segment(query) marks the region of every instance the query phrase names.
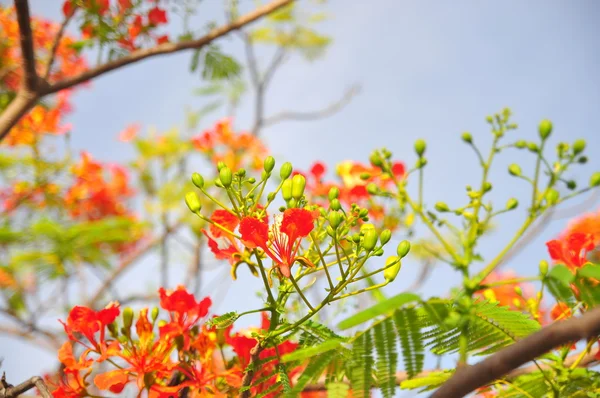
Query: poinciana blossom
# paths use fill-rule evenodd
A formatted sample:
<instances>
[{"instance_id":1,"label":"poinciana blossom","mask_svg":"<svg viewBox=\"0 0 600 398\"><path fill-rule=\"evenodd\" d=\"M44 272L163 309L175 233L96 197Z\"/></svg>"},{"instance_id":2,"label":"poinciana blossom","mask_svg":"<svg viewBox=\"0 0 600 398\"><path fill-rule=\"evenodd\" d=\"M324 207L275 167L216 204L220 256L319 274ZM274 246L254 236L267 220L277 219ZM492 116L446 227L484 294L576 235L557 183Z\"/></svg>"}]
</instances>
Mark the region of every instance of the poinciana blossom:
<instances>
[{"instance_id":1,"label":"poinciana blossom","mask_svg":"<svg viewBox=\"0 0 600 398\"><path fill-rule=\"evenodd\" d=\"M550 316L553 321L570 318L572 314L572 310L571 309L566 303L560 302L556 304L555 304L552 309L550 313Z\"/></svg>"},{"instance_id":2,"label":"poinciana blossom","mask_svg":"<svg viewBox=\"0 0 600 398\"><path fill-rule=\"evenodd\" d=\"M289 278L291 275L291 266L297 261L301 262L303 265L314 266L309 260L298 255L302 239L309 235L314 227L314 221L318 216L318 212L304 209L288 209L281 215L276 215L274 224L270 228L268 223L253 217L244 217L241 221L239 230L244 244L249 248L260 248L271 258L284 276Z\"/></svg>"},{"instance_id":3,"label":"poinciana blossom","mask_svg":"<svg viewBox=\"0 0 600 398\"><path fill-rule=\"evenodd\" d=\"M550 256L555 263L563 264L572 270L582 267L587 261L587 254L595 248L593 236L591 234L576 232L560 239L552 240L546 243Z\"/></svg>"},{"instance_id":4,"label":"poinciana blossom","mask_svg":"<svg viewBox=\"0 0 600 398\"><path fill-rule=\"evenodd\" d=\"M210 233L203 229L202 231L207 238L209 247L217 259L225 259L229 261L232 266L238 261L239 253L243 252L238 246L235 239L231 234L226 232L214 224L211 224L209 228ZM240 219L235 215L224 209L217 209L212 213L210 220L233 233L240 223Z\"/></svg>"},{"instance_id":5,"label":"poinciana blossom","mask_svg":"<svg viewBox=\"0 0 600 398\"><path fill-rule=\"evenodd\" d=\"M74 335L79 332L92 344L94 348L100 351L102 350L105 338L105 327L113 322L120 313L119 302L112 302L103 309L99 311L95 311L87 307L75 306L70 312L65 323L61 321L70 340L79 342L83 345L88 346ZM95 335L100 332L99 340L97 340Z\"/></svg>"}]
</instances>

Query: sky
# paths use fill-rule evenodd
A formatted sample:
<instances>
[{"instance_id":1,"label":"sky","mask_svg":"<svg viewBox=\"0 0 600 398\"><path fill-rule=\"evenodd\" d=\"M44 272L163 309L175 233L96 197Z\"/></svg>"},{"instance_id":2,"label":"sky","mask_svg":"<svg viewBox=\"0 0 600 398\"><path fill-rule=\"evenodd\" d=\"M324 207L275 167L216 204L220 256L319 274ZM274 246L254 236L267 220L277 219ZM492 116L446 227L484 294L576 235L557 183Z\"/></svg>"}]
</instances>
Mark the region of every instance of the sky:
<instances>
[{"instance_id":1,"label":"sky","mask_svg":"<svg viewBox=\"0 0 600 398\"><path fill-rule=\"evenodd\" d=\"M598 121L600 102L600 50L599 33L600 1L565 2L554 0L461 1L448 2L379 0L367 1L329 0L324 7L329 17L321 27L334 40L324 57L311 63L294 56L277 73L267 94L266 115L286 110L303 111L318 110L339 98L345 89L358 82L363 90L341 111L326 119L310 122L285 122L263 130L263 137L276 158L289 161L302 170L318 159L332 166L345 159L367 161L370 151L384 146L391 150L396 159L414 163L413 141L418 138L426 139L428 164L425 174L425 203L431 206L440 199L457 206L465 202L465 185L478 183L481 173L475 157L460 139L460 134L468 130L482 147L487 149L492 138L484 117L509 106L520 129L509 134L526 139L536 139L538 122L548 117L555 124L550 146L562 140L586 139L590 150L600 147ZM133 121L162 130L185 124L185 107L200 108L204 100L192 94L193 88L203 86L199 76L188 73L190 53L152 59L95 79L91 88L79 90L74 97L75 111L69 121L74 125L72 144L105 161L127 161L134 155L130 147L117 141L118 132ZM533 157L517 151L504 151L490 174L494 187L490 197L500 205L513 196L525 203L531 192L524 183L509 176L505 168L516 161L526 170L532 170ZM22 342L1 337L0 352L6 369L18 380L48 369L54 358ZM544 243L561 232L569 219L563 217L553 221L533 238L530 244L505 267L527 276L536 275L538 262L547 257ZM501 218L495 232L481 242L483 256L491 259L508 240L525 217L525 206ZM244 278L230 287L217 312L255 308L260 304L254 293L260 286ZM461 280L456 272L441 265L420 291L425 295L442 295ZM57 19L60 15L60 1L30 0L32 14ZM418 273L417 264L406 263L397 281L385 291L391 295L409 286ZM592 156L587 165L575 169L572 176L585 186L592 172L600 170L600 158ZM236 127L250 129L252 120L252 103L244 100L236 117ZM222 1L205 0L198 11L222 21ZM130 283L156 265L157 257L151 257L123 279ZM235 37L221 40L222 49L242 58L242 45ZM572 206L587 199L583 197L561 207L563 215L573 216ZM583 203L589 211L600 205ZM303 1L306 7L315 7L307 0ZM247 9L252 2L240 1Z\"/></svg>"}]
</instances>

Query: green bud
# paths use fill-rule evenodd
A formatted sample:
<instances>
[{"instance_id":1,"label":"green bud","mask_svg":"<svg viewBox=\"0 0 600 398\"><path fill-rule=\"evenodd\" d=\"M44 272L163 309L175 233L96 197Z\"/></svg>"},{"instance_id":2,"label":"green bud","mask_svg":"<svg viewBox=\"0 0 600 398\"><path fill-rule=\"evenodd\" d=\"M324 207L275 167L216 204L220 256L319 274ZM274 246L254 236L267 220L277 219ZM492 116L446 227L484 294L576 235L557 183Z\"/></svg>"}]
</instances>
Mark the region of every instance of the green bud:
<instances>
[{"instance_id":1,"label":"green bud","mask_svg":"<svg viewBox=\"0 0 600 398\"><path fill-rule=\"evenodd\" d=\"M519 149L523 149L524 148L527 146L527 142L524 140L519 140L515 143L515 147Z\"/></svg>"},{"instance_id":2,"label":"green bud","mask_svg":"<svg viewBox=\"0 0 600 398\"><path fill-rule=\"evenodd\" d=\"M157 307L153 307L151 312L151 316L152 322L155 322L159 315L159 308Z\"/></svg>"},{"instance_id":3,"label":"green bud","mask_svg":"<svg viewBox=\"0 0 600 398\"><path fill-rule=\"evenodd\" d=\"M403 240L398 244L397 249L397 254L400 258L404 258L409 252L411 247L410 242L406 240Z\"/></svg>"},{"instance_id":4,"label":"green bud","mask_svg":"<svg viewBox=\"0 0 600 398\"><path fill-rule=\"evenodd\" d=\"M365 181L371 178L372 177L370 173L365 172L360 174L360 179L364 181Z\"/></svg>"},{"instance_id":5,"label":"green bud","mask_svg":"<svg viewBox=\"0 0 600 398\"><path fill-rule=\"evenodd\" d=\"M329 222L333 229L336 229L340 224L342 220L342 217L340 213L336 211L332 211L331 213L330 211L328 218Z\"/></svg>"},{"instance_id":6,"label":"green bud","mask_svg":"<svg viewBox=\"0 0 600 398\"><path fill-rule=\"evenodd\" d=\"M521 170L520 166L516 164L511 164L508 169L510 174L517 177L521 176L522 171Z\"/></svg>"},{"instance_id":7,"label":"green bud","mask_svg":"<svg viewBox=\"0 0 600 398\"><path fill-rule=\"evenodd\" d=\"M133 319L134 313L132 308L128 307L126 307L123 311L122 318L123 316L124 329L128 331L131 327L133 323Z\"/></svg>"},{"instance_id":8,"label":"green bud","mask_svg":"<svg viewBox=\"0 0 600 398\"><path fill-rule=\"evenodd\" d=\"M306 184L306 180L304 176L300 174L296 174L292 179L292 197L293 197L298 200L303 196Z\"/></svg>"},{"instance_id":9,"label":"green bud","mask_svg":"<svg viewBox=\"0 0 600 398\"><path fill-rule=\"evenodd\" d=\"M231 169L227 167L224 167L220 169L219 174L219 178L221 182L225 188L229 188L231 186L232 180L232 173Z\"/></svg>"},{"instance_id":10,"label":"green bud","mask_svg":"<svg viewBox=\"0 0 600 398\"><path fill-rule=\"evenodd\" d=\"M542 276L546 276L548 272L549 266L548 262L545 260L541 260L539 264L539 269L540 273Z\"/></svg>"},{"instance_id":11,"label":"green bud","mask_svg":"<svg viewBox=\"0 0 600 398\"><path fill-rule=\"evenodd\" d=\"M577 162L581 164L586 164L588 162L588 158L585 156L581 156L581 157L577 159Z\"/></svg>"},{"instance_id":12,"label":"green bud","mask_svg":"<svg viewBox=\"0 0 600 398\"><path fill-rule=\"evenodd\" d=\"M112 323L107 325L107 327L111 336L115 338L118 338L118 330L116 322L112 322Z\"/></svg>"},{"instance_id":13,"label":"green bud","mask_svg":"<svg viewBox=\"0 0 600 398\"><path fill-rule=\"evenodd\" d=\"M427 159L423 157L420 157L416 163L416 167L419 169L425 167L427 164Z\"/></svg>"},{"instance_id":14,"label":"green bud","mask_svg":"<svg viewBox=\"0 0 600 398\"><path fill-rule=\"evenodd\" d=\"M422 157L426 150L426 143L423 139L419 139L415 141L414 146L415 151L419 157Z\"/></svg>"},{"instance_id":15,"label":"green bud","mask_svg":"<svg viewBox=\"0 0 600 398\"><path fill-rule=\"evenodd\" d=\"M219 172L222 168L226 167L226 165L223 161L219 161L217 164L217 169Z\"/></svg>"},{"instance_id":16,"label":"green bud","mask_svg":"<svg viewBox=\"0 0 600 398\"><path fill-rule=\"evenodd\" d=\"M351 238L352 241L357 244L359 243L361 238L360 234L356 233L357 234L353 234Z\"/></svg>"},{"instance_id":17,"label":"green bud","mask_svg":"<svg viewBox=\"0 0 600 398\"><path fill-rule=\"evenodd\" d=\"M514 289L515 293L519 296L522 296L523 294L523 292L520 286L515 286Z\"/></svg>"},{"instance_id":18,"label":"green bud","mask_svg":"<svg viewBox=\"0 0 600 398\"><path fill-rule=\"evenodd\" d=\"M292 198L292 180L287 179L283 181L283 182L281 190L283 198L286 202Z\"/></svg>"},{"instance_id":19,"label":"green bud","mask_svg":"<svg viewBox=\"0 0 600 398\"><path fill-rule=\"evenodd\" d=\"M254 184L256 181L257 180L253 177L250 178L246 181L251 184Z\"/></svg>"},{"instance_id":20,"label":"green bud","mask_svg":"<svg viewBox=\"0 0 600 398\"><path fill-rule=\"evenodd\" d=\"M491 124L492 124L494 120L493 116L489 115L491 116L487 116L486 119L486 121Z\"/></svg>"},{"instance_id":21,"label":"green bud","mask_svg":"<svg viewBox=\"0 0 600 398\"><path fill-rule=\"evenodd\" d=\"M384 245L390 241L392 234L392 232L388 229L386 229L381 232L379 237L381 245Z\"/></svg>"},{"instance_id":22,"label":"green bud","mask_svg":"<svg viewBox=\"0 0 600 398\"><path fill-rule=\"evenodd\" d=\"M559 193L558 191L554 189L551 189L546 193L545 198L548 203L548 204L553 205L557 203L559 198Z\"/></svg>"},{"instance_id":23,"label":"green bud","mask_svg":"<svg viewBox=\"0 0 600 398\"><path fill-rule=\"evenodd\" d=\"M568 180L566 185L569 190L573 190L576 189L577 186L576 181L572 180Z\"/></svg>"},{"instance_id":24,"label":"green bud","mask_svg":"<svg viewBox=\"0 0 600 398\"><path fill-rule=\"evenodd\" d=\"M194 185L199 188L202 189L204 185L204 178L200 174L195 172L195 173L192 174L192 178L191 178Z\"/></svg>"},{"instance_id":25,"label":"green bud","mask_svg":"<svg viewBox=\"0 0 600 398\"><path fill-rule=\"evenodd\" d=\"M341 210L341 205L339 200L338 199L334 199L330 201L330 208L335 211Z\"/></svg>"},{"instance_id":26,"label":"green bud","mask_svg":"<svg viewBox=\"0 0 600 398\"><path fill-rule=\"evenodd\" d=\"M572 147L574 155L576 155L584 151L586 146L586 141L582 139L579 139L574 142Z\"/></svg>"},{"instance_id":27,"label":"green bud","mask_svg":"<svg viewBox=\"0 0 600 398\"><path fill-rule=\"evenodd\" d=\"M536 153L540 150L539 149L538 145L534 142L529 142L527 145L528 148L530 152Z\"/></svg>"},{"instance_id":28,"label":"green bud","mask_svg":"<svg viewBox=\"0 0 600 398\"><path fill-rule=\"evenodd\" d=\"M376 195L379 191L379 189L375 183L371 183L367 185L366 189L368 193L372 195Z\"/></svg>"},{"instance_id":29,"label":"green bud","mask_svg":"<svg viewBox=\"0 0 600 398\"><path fill-rule=\"evenodd\" d=\"M461 137L462 140L466 143L472 144L472 135L468 132L464 132Z\"/></svg>"},{"instance_id":30,"label":"green bud","mask_svg":"<svg viewBox=\"0 0 600 398\"><path fill-rule=\"evenodd\" d=\"M236 174L240 177L242 178L245 177L246 173L246 170L244 168L240 168L237 172Z\"/></svg>"},{"instance_id":31,"label":"green bud","mask_svg":"<svg viewBox=\"0 0 600 398\"><path fill-rule=\"evenodd\" d=\"M486 193L492 190L493 187L491 183L486 181L483 186L483 190L485 194Z\"/></svg>"},{"instance_id":32,"label":"green bud","mask_svg":"<svg viewBox=\"0 0 600 398\"><path fill-rule=\"evenodd\" d=\"M518 207L518 200L515 198L511 198L507 201L506 205L506 209L511 210L512 210Z\"/></svg>"},{"instance_id":33,"label":"green bud","mask_svg":"<svg viewBox=\"0 0 600 398\"><path fill-rule=\"evenodd\" d=\"M370 162L373 166L380 167L383 165L383 160L377 151L374 151L370 156L369 158Z\"/></svg>"},{"instance_id":34,"label":"green bud","mask_svg":"<svg viewBox=\"0 0 600 398\"><path fill-rule=\"evenodd\" d=\"M332 227L331 225L326 227L326 233L330 236L332 237L335 236L335 231Z\"/></svg>"},{"instance_id":35,"label":"green bud","mask_svg":"<svg viewBox=\"0 0 600 398\"><path fill-rule=\"evenodd\" d=\"M360 229L360 233L363 234L367 232L369 230L375 230L375 225L371 223L365 223L361 225Z\"/></svg>"},{"instance_id":36,"label":"green bud","mask_svg":"<svg viewBox=\"0 0 600 398\"><path fill-rule=\"evenodd\" d=\"M382 248L378 248L380 249L375 250L373 254L375 256L381 257L384 253L384 250Z\"/></svg>"},{"instance_id":37,"label":"green bud","mask_svg":"<svg viewBox=\"0 0 600 398\"><path fill-rule=\"evenodd\" d=\"M368 215L368 209L364 208L359 211L359 217L362 218L367 217ZM373 225L371 224L370 224L368 225Z\"/></svg>"},{"instance_id":38,"label":"green bud","mask_svg":"<svg viewBox=\"0 0 600 398\"><path fill-rule=\"evenodd\" d=\"M185 196L185 200L186 204L192 213L197 213L201 210L202 206L200 200L198 196L195 192L188 192Z\"/></svg>"},{"instance_id":39,"label":"green bud","mask_svg":"<svg viewBox=\"0 0 600 398\"><path fill-rule=\"evenodd\" d=\"M178 351L182 351L184 347L184 337L183 335L179 335L174 338L174 340Z\"/></svg>"},{"instance_id":40,"label":"green bud","mask_svg":"<svg viewBox=\"0 0 600 398\"><path fill-rule=\"evenodd\" d=\"M376 230L373 228L374 229L370 229L366 230L363 236L362 242L362 246L365 251L369 252L373 250L377 244L378 239L378 235Z\"/></svg>"},{"instance_id":41,"label":"green bud","mask_svg":"<svg viewBox=\"0 0 600 398\"><path fill-rule=\"evenodd\" d=\"M397 277L399 272L402 267L402 262L400 261L400 257L394 256L389 256L385 262L385 266L387 267L383 272L383 276L388 284L393 281Z\"/></svg>"},{"instance_id":42,"label":"green bud","mask_svg":"<svg viewBox=\"0 0 600 398\"><path fill-rule=\"evenodd\" d=\"M589 183L591 187L596 187L600 186L600 172L595 172L591 177Z\"/></svg>"},{"instance_id":43,"label":"green bud","mask_svg":"<svg viewBox=\"0 0 600 398\"><path fill-rule=\"evenodd\" d=\"M276 193L274 192L270 192L267 196L267 198L268 202L272 202L275 198L276 197Z\"/></svg>"},{"instance_id":44,"label":"green bud","mask_svg":"<svg viewBox=\"0 0 600 398\"><path fill-rule=\"evenodd\" d=\"M392 152L385 148L384 147L381 151L383 155L386 159L391 159L392 155Z\"/></svg>"},{"instance_id":45,"label":"green bud","mask_svg":"<svg viewBox=\"0 0 600 398\"><path fill-rule=\"evenodd\" d=\"M446 203L440 201L435 204L435 209L440 212L446 212L450 211L450 209Z\"/></svg>"},{"instance_id":46,"label":"green bud","mask_svg":"<svg viewBox=\"0 0 600 398\"><path fill-rule=\"evenodd\" d=\"M265 172L270 173L274 168L276 163L274 157L270 156L268 156L264 161L263 167Z\"/></svg>"},{"instance_id":47,"label":"green bud","mask_svg":"<svg viewBox=\"0 0 600 398\"><path fill-rule=\"evenodd\" d=\"M548 120L542 120L539 125L538 132L539 130L539 134L542 139L543 140L547 139L550 135L552 131L553 127L552 122Z\"/></svg>"},{"instance_id":48,"label":"green bud","mask_svg":"<svg viewBox=\"0 0 600 398\"><path fill-rule=\"evenodd\" d=\"M292 173L293 169L292 164L288 162L285 162L281 167L280 172L280 176L282 180L284 180L288 178Z\"/></svg>"},{"instance_id":49,"label":"green bud","mask_svg":"<svg viewBox=\"0 0 600 398\"><path fill-rule=\"evenodd\" d=\"M297 206L297 200L293 198L288 201L287 200L287 204L288 208L296 208Z\"/></svg>"},{"instance_id":50,"label":"green bud","mask_svg":"<svg viewBox=\"0 0 600 398\"><path fill-rule=\"evenodd\" d=\"M330 188L328 195L329 200L337 199L338 198L340 193L339 188L335 187L331 187L333 188Z\"/></svg>"}]
</instances>

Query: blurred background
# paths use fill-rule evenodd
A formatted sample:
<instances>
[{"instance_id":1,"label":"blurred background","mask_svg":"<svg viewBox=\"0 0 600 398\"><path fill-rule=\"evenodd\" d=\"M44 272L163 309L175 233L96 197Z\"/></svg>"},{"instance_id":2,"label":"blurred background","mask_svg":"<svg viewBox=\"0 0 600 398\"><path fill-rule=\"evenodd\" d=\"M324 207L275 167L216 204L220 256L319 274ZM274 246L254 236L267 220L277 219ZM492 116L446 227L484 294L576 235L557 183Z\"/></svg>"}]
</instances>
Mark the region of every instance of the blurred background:
<instances>
[{"instance_id":1,"label":"blurred background","mask_svg":"<svg viewBox=\"0 0 600 398\"><path fill-rule=\"evenodd\" d=\"M459 138L467 130L485 152L492 140L485 117L509 106L520 129L510 133L525 139L536 139L538 122L548 117L555 125L549 148L561 140L586 139L591 152L588 165L574 169L571 176L586 184L591 173L600 169L600 158L593 153L600 147L598 123L600 104L600 54L599 31L600 3L593 0L574 2L553 1L447 2L419 1L352 1L330 0L317 7L327 16L319 25L319 32L331 40L324 53L312 61L295 53L286 58L275 74L264 97L264 115L275 115L281 112L324 112L327 116L304 121L288 120L261 129L260 136L277 160L292 162L297 169L306 170L317 160L327 165L331 175L337 163L351 159L367 163L370 151L384 146L393 152L394 158L411 166L416 160L412 143L420 137L428 142L424 194L426 205L433 206L439 199L457 207L465 201L465 185L478 183L481 172L474 153ZM186 128L186 110L200 109L211 101L193 91L206 85L197 73L190 73L190 52L155 58L99 77L88 88L78 89L72 99L75 109L68 120L73 126L70 140L74 151L85 150L100 161L126 163L136 157L132 146L118 140L119 133L132 123L140 123L142 131ZM261 283L243 270L235 283L230 280L228 264L218 263L214 262L203 272L200 294L213 296L213 313L258 308ZM536 275L539 261L548 258L544 243L563 230L569 218L598 208L598 201L585 195L565 205L528 241L528 245L503 266L525 276ZM56 356L13 337L0 336L0 354L4 359L2 368L10 373L11 380L22 380L47 371L55 365ZM506 166L517 161L524 170L532 170L534 157L523 151L503 151L491 173L491 199L502 205L510 196L527 200L531 191L525 182L510 177ZM143 292L159 284L148 276L159 273L159 252L152 252L120 278L115 289L121 292ZM500 218L495 230L482 241L481 252L488 259L509 240L526 215L525 206ZM462 279L456 272L440 263L418 290L426 296L445 294ZM253 129L255 102L251 92L241 97L233 121L236 131ZM407 260L398 279L384 290L391 295L410 287L420 275L420 265ZM212 19L222 22L226 19L222 2L215 0L202 1L190 25ZM60 1L30 0L31 14L58 21L62 18ZM220 40L221 49L239 60L245 60L244 42L235 34ZM186 257L178 257L176 244L172 249L172 261L182 265L170 267L170 287L185 280ZM219 118L228 116L225 107L201 120L194 132L211 127ZM273 48L259 49L255 54L260 65L267 65L274 55ZM235 324L241 327L259 324L259 317L246 316ZM240 0L240 10L251 10L254 2ZM173 18L168 29L177 30L178 22ZM402 391L399 396L415 396L413 392Z\"/></svg>"}]
</instances>

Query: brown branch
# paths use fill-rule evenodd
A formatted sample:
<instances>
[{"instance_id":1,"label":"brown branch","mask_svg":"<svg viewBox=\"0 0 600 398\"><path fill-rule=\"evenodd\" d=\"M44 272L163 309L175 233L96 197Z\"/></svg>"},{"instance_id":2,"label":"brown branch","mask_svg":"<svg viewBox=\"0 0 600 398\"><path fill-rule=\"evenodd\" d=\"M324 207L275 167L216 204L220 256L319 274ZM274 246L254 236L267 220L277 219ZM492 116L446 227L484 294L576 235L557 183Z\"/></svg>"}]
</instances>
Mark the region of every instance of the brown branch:
<instances>
[{"instance_id":1,"label":"brown branch","mask_svg":"<svg viewBox=\"0 0 600 398\"><path fill-rule=\"evenodd\" d=\"M17 20L20 33L20 41L23 66L25 77L23 81L23 87L25 91L35 92L37 88L37 82L38 78L36 70L35 57L30 20L29 6L27 0L15 0L14 2L17 15Z\"/></svg>"},{"instance_id":2,"label":"brown branch","mask_svg":"<svg viewBox=\"0 0 600 398\"><path fill-rule=\"evenodd\" d=\"M47 343L41 341L39 337L32 333L21 328L6 326L0 326L0 334L3 334L17 338L26 340L28 342L51 352L56 353L57 349L60 348L60 344L55 340L51 340Z\"/></svg>"},{"instance_id":3,"label":"brown branch","mask_svg":"<svg viewBox=\"0 0 600 398\"><path fill-rule=\"evenodd\" d=\"M189 40L176 43L165 43L152 48L137 50L124 57L106 63L81 73L79 75L50 84L36 77L34 81L26 82L26 88L34 95L26 101L24 96L16 96L22 100L14 99L0 116L0 141L6 137L10 130L33 106L42 97L77 85L112 71L148 58L174 53L191 49L198 49L227 34L255 21L276 10L293 2L295 0L275 0L260 7L230 23L214 29L206 35L196 40ZM15 0L19 16L19 23L23 22L24 32L30 32L28 9L26 0ZM33 56L32 46L24 46L24 60L27 61L27 57ZM26 72L30 71L33 64L25 62ZM27 45L26 35L22 33L22 44ZM30 73L27 73L27 78L30 79Z\"/></svg>"},{"instance_id":4,"label":"brown branch","mask_svg":"<svg viewBox=\"0 0 600 398\"><path fill-rule=\"evenodd\" d=\"M250 361L248 365L249 368L245 374L242 380L242 387L250 387L255 372L254 367L259 365L255 364L258 362L260 354L264 349L259 342L251 349L250 354ZM239 398L250 398L250 394L251 392L249 388L244 391L240 392Z\"/></svg>"},{"instance_id":5,"label":"brown branch","mask_svg":"<svg viewBox=\"0 0 600 398\"><path fill-rule=\"evenodd\" d=\"M554 323L502 350L474 365L465 367L457 372L433 394L430 398L457 398L462 397L478 388L486 385L553 349L560 346L583 339L590 339L600 335L600 307L596 307L582 316Z\"/></svg>"},{"instance_id":6,"label":"brown branch","mask_svg":"<svg viewBox=\"0 0 600 398\"><path fill-rule=\"evenodd\" d=\"M56 57L57 51L65 31L67 25L75 14L76 8L72 13L67 16L62 23L56 35L51 49L50 56L47 62L44 73L42 75L43 79L47 80L49 76Z\"/></svg>"},{"instance_id":7,"label":"brown branch","mask_svg":"<svg viewBox=\"0 0 600 398\"><path fill-rule=\"evenodd\" d=\"M0 398L15 398L24 393L35 387L37 388L40 394L44 398L52 398L52 395L44 381L41 377L37 376L32 377L24 382L16 386L14 386L7 384L5 379L5 375L2 375L2 382L3 386L0 392Z\"/></svg>"},{"instance_id":8,"label":"brown branch","mask_svg":"<svg viewBox=\"0 0 600 398\"><path fill-rule=\"evenodd\" d=\"M360 92L360 88L358 85L354 85L343 94L342 98L321 110L310 112L298 112L284 111L267 118L263 122L263 126L272 125L287 120L292 120L303 121L321 119L331 116L341 110L350 102L352 98Z\"/></svg>"},{"instance_id":9,"label":"brown branch","mask_svg":"<svg viewBox=\"0 0 600 398\"><path fill-rule=\"evenodd\" d=\"M95 307L96 302L100 300L105 291L133 264L148 252L163 241L165 234L154 238L146 242L127 257L116 267L108 278L106 278L102 284L92 296L92 298L88 301L87 305L91 307ZM178 224L164 231L166 235L178 229L180 225Z\"/></svg>"}]
</instances>

